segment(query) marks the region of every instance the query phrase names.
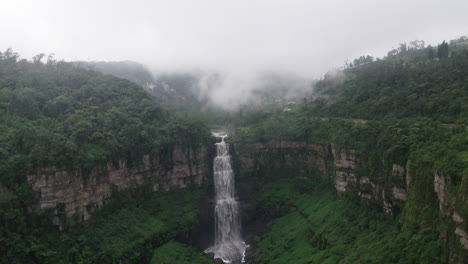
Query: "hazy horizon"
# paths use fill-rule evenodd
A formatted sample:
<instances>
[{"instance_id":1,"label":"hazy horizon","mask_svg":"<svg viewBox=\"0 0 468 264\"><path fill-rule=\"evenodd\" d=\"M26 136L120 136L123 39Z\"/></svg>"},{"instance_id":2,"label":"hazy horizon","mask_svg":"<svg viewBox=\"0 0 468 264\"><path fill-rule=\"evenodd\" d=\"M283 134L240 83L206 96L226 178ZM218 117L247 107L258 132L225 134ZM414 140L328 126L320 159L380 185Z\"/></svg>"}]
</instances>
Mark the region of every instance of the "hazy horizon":
<instances>
[{"instance_id":1,"label":"hazy horizon","mask_svg":"<svg viewBox=\"0 0 468 264\"><path fill-rule=\"evenodd\" d=\"M441 1L377 1L373 0L345 1L265 1L217 1L213 0L187 1L180 0L166 1L121 0L113 1L65 1L49 0L43 1L20 0L3 2L0 29L2 33L1 51L11 48L27 60L38 53L55 54L56 59L70 61L134 61L148 66L152 72L189 72L220 73L224 80L213 95L229 104L233 97L238 101L249 95L260 75L265 72L279 72L310 80L319 78L328 71L344 65L344 60L351 60L361 55L381 57L400 43L423 39L427 44L434 45L466 34L468 2L459 0Z\"/></svg>"},{"instance_id":2,"label":"hazy horizon","mask_svg":"<svg viewBox=\"0 0 468 264\"><path fill-rule=\"evenodd\" d=\"M40 53L54 53L57 59L97 61L113 61L128 60L140 62L156 70L172 71L200 69L208 71L220 70L228 72L273 71L288 71L311 77L319 77L329 69L341 66L346 59L352 59L361 55L383 56L386 52L400 43L418 39L432 45L466 34L468 2L455 0L447 1L326 1L234 1L224 2L211 0L193 1L144 1L140 0L94 1L44 1L20 0L3 2L0 28L3 34L0 51L11 47L26 59Z\"/></svg>"}]
</instances>

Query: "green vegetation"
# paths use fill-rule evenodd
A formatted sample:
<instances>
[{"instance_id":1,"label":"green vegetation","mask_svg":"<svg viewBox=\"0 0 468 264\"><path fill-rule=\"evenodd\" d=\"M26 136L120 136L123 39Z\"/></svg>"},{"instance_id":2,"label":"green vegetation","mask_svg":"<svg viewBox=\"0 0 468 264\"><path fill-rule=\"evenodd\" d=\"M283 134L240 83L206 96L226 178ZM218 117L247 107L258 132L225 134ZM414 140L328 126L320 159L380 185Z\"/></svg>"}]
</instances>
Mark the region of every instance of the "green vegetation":
<instances>
[{"instance_id":1,"label":"green vegetation","mask_svg":"<svg viewBox=\"0 0 468 264\"><path fill-rule=\"evenodd\" d=\"M158 211L151 211L149 206L144 209L128 208L113 216L94 220L83 230L57 235L57 227L52 225L52 211L36 208L37 195L26 182L26 175L49 166L65 167L69 170L81 169L88 170L100 163L123 158L136 165L143 154L162 155L175 144L196 146L211 141L208 129L202 123L176 116L161 108L141 87L128 81L78 67L71 63L57 62L50 56L46 63L42 63L43 54L34 57L32 62L25 60L9 49L0 53L0 248L1 262L9 263L48 262L55 258L54 263L88 261L95 260L100 263L111 262L115 259L131 261L146 247L149 251L148 243L164 233L165 241L174 237L175 233L187 231L188 224L195 216L181 209L180 214L161 214L151 218ZM66 255L61 255L62 248L69 244ZM53 239L63 243L55 245L50 244ZM98 223L99 219L105 219L94 227L92 223ZM171 205L166 204L167 209L176 204ZM146 217L146 222L138 216Z\"/></svg>"},{"instance_id":2,"label":"green vegetation","mask_svg":"<svg viewBox=\"0 0 468 264\"><path fill-rule=\"evenodd\" d=\"M191 232L197 225L200 201L205 193L203 190L185 190L169 193L159 193L143 192L135 195L134 199L121 197L116 206L110 207L101 211L90 220L65 232L59 232L56 227L51 226L51 219L46 219L30 228L6 237L2 233L2 250L6 250L0 256L0 262L5 263L131 263L138 261L148 261L151 256L153 249L173 239L179 239L183 241L189 241Z\"/></svg>"},{"instance_id":3,"label":"green vegetation","mask_svg":"<svg viewBox=\"0 0 468 264\"><path fill-rule=\"evenodd\" d=\"M393 164L405 165L408 159L413 162L414 168L423 167L440 170L453 176L452 184L460 187L463 177L468 177L468 161L467 157L468 141L468 129L464 123L442 123L441 121L465 122L468 115L468 81L466 73L468 69L468 49L458 49L456 55L438 60L426 58L426 49L409 49L405 47L401 51L382 60L361 64L345 70L335 76L327 76L317 84L319 94L329 96L327 101L322 97L288 111L272 108L261 111L246 113L234 119L233 140L240 142L263 142L279 140L302 141L313 143L333 143L340 148L345 147L354 149L366 165L362 174L385 186L390 183L398 186L404 183L396 183L387 175ZM405 104L392 106L380 102L382 98ZM401 93L414 94L415 100L400 97ZM426 103L435 105L431 111L425 111ZM417 100L425 100L421 105ZM457 111L449 111L454 106ZM401 72L402 76L398 75L395 71ZM462 188L453 188L463 192ZM366 121L361 118L371 118Z\"/></svg>"},{"instance_id":4,"label":"green vegetation","mask_svg":"<svg viewBox=\"0 0 468 264\"><path fill-rule=\"evenodd\" d=\"M145 86L154 82L153 76L149 70L143 65L135 62L129 61L110 62L100 61L94 62L80 61L75 63L77 66L93 70L100 72L104 74L112 75L119 78L126 79L141 86Z\"/></svg>"},{"instance_id":5,"label":"green vegetation","mask_svg":"<svg viewBox=\"0 0 468 264\"><path fill-rule=\"evenodd\" d=\"M365 63L336 72L325 75L324 79L318 82L315 89L317 99L307 106L307 115L348 118L379 119L389 115L397 118L420 117L429 117L444 122L468 122L468 75L468 49L463 47L463 42L449 46L444 42L439 48L444 47L439 58L435 58L431 55L432 47L423 48L418 46L407 50L406 45L384 59ZM448 56L449 49L452 55Z\"/></svg>"},{"instance_id":6,"label":"green vegetation","mask_svg":"<svg viewBox=\"0 0 468 264\"><path fill-rule=\"evenodd\" d=\"M186 245L177 242L171 241L156 249L150 263L153 264L175 264L173 263L182 264L212 264L217 263L198 252L194 249Z\"/></svg>"},{"instance_id":7,"label":"green vegetation","mask_svg":"<svg viewBox=\"0 0 468 264\"><path fill-rule=\"evenodd\" d=\"M354 203L348 199L337 197L329 186L323 186L307 181L301 180L283 179L269 184L264 187L260 200L261 205L269 210L276 210L276 203L270 203L272 199L284 202L288 206L283 206L282 216L275 220L269 232L260 238L256 238L256 249L251 263L267 263L271 264L294 263L426 263L446 263L446 254L437 244L438 230L426 229L415 232L401 230L397 219L375 211L364 204Z\"/></svg>"},{"instance_id":8,"label":"green vegetation","mask_svg":"<svg viewBox=\"0 0 468 264\"><path fill-rule=\"evenodd\" d=\"M299 118L289 113L281 113L263 117L247 125L238 127L234 131L233 140L243 142L264 142L278 140L303 141L313 143L333 143L340 147L346 147L354 149L367 157L369 171L367 173L370 177L376 179L389 168L382 167L381 160L385 160L388 166L395 163L404 165L409 157L415 162L422 162L426 164L443 170L449 173L468 173L467 168L466 150L468 146L468 128L463 126L445 126L439 122L428 119L405 119L399 120L392 118L363 123L339 119L322 120Z\"/></svg>"},{"instance_id":9,"label":"green vegetation","mask_svg":"<svg viewBox=\"0 0 468 264\"><path fill-rule=\"evenodd\" d=\"M139 85L152 95L154 100L165 108L176 112L180 112L185 114L200 113L202 109L206 108L207 98L201 98L201 92L198 84L200 76L194 73L160 73L154 76L148 68L138 63L130 61L108 62L80 62L74 63L78 66L88 69L92 69L102 73L129 80ZM211 114L217 111L211 110L206 113Z\"/></svg>"},{"instance_id":10,"label":"green vegetation","mask_svg":"<svg viewBox=\"0 0 468 264\"><path fill-rule=\"evenodd\" d=\"M130 162L138 162L143 154L163 155L176 144L194 146L210 142L209 130L195 116L218 127L230 122L233 142L299 141L313 143L333 144L337 148L353 149L359 161L356 177L366 176L385 190L407 186L403 178L391 176L392 164L408 165L412 173L408 200L390 216L381 213L376 201L363 202L351 193L339 198L329 183L297 179L301 168L283 168L279 165L266 177L252 177L261 197L255 197L259 214L275 220L269 232L255 241L254 263L445 263L454 251L464 251L453 246L441 245L440 234L453 234L456 225L440 212L434 189L434 170L446 176L449 183L445 198L464 219L468 219L468 211L464 198L468 190L468 75L468 47L464 41L440 45L435 49L417 41L390 52L386 58L375 60L369 56L362 56L341 71L328 74L316 84L315 99L286 111L271 104L253 112L245 109L237 113L206 113L183 118L161 108L149 94L136 84L51 58L42 64L43 55L36 56L32 61L22 60L10 50L0 53L0 194L0 263L147 263L214 263L188 246L174 241L189 243L191 231L196 227L201 199L206 191L192 189L170 193L153 193L144 186L125 193L114 192L112 202L87 222L78 224L73 217L66 220L62 207L56 210L36 208L37 195L26 182L25 176L45 167L56 166L71 170L91 168L101 163L123 158ZM163 76L161 81L175 87L189 87L194 76ZM137 66L128 78L152 78ZM57 212L67 231L61 232L53 225ZM115 75L123 74L119 65L105 65ZM168 98L155 98L176 105L184 105L184 101ZM361 185L360 191L369 191L370 185Z\"/></svg>"},{"instance_id":11,"label":"green vegetation","mask_svg":"<svg viewBox=\"0 0 468 264\"><path fill-rule=\"evenodd\" d=\"M135 160L143 153L157 154L157 150L175 143L184 144L197 144L209 140L210 136L208 130L200 123L172 115L158 106L142 88L130 82L77 67L70 63L49 61L45 65L38 60L31 62L19 59L17 54L8 50L0 55L0 127L2 131L0 138L0 172L2 184L9 186L18 181L29 171L51 165L75 168L89 168L100 162L123 157Z\"/></svg>"},{"instance_id":12,"label":"green vegetation","mask_svg":"<svg viewBox=\"0 0 468 264\"><path fill-rule=\"evenodd\" d=\"M462 126L448 126L427 118L398 120L393 118L383 119L379 121L370 121L365 123L339 119L321 120L302 118L298 118L292 113L280 113L236 129L232 140L236 142L244 141L249 142L291 140L289 141L303 141L313 143L335 144L339 148L354 149L361 165L356 171L356 177L369 177L372 182L381 186L388 194L393 187L406 188L406 183L401 177L392 177L392 164L399 164L404 167L410 159L411 184L408 199L401 207L402 215L399 214L399 208L394 211L405 231L412 233L421 230L448 230L453 234L455 228L448 219L440 214L438 201L434 191L434 171L438 171L446 176L450 184L446 187L450 190L446 195L446 201L457 201L453 206L463 219L468 219L468 208L464 202L464 196L468 191L468 161L467 157L468 141L468 127ZM270 198L280 209L286 207L287 195L277 199ZM459 242L455 240L453 250L463 252ZM275 171L279 171L278 166L272 165ZM274 216L278 209L272 211ZM355 195L358 190L353 190Z\"/></svg>"},{"instance_id":13,"label":"green vegetation","mask_svg":"<svg viewBox=\"0 0 468 264\"><path fill-rule=\"evenodd\" d=\"M454 234L455 223L440 212L438 199L434 191L434 173L443 174L447 182L445 201L455 201L449 206L464 218L468 220L468 208L464 202L468 187L468 128L466 124L468 120L468 51L462 41L452 45L443 44L439 55L430 55L433 47L423 48L417 43L408 48L404 45L384 59L375 61L371 58L362 57L343 70L326 76L316 86L317 97L309 103L297 106L289 111L272 107L263 111L245 112L234 120L232 142L298 141L312 143L332 144L337 147L355 150L358 166L355 172L357 178L365 176L388 193L393 187L406 188L406 181L400 177L392 177L392 165L408 166L411 176L407 202L400 204L401 214L398 209L394 211L395 217L387 219L380 211L382 205L375 201L369 201L370 208L356 205L358 190L353 189L344 196L348 199L335 200L318 189L312 188L306 193L299 194L285 188L291 179L267 187L262 196L264 206L262 214L269 213L271 217L287 214L275 221L271 232L258 240L257 263L432 263L460 262L466 253ZM369 185L360 185L360 191L368 191ZM279 177L269 177L264 183L271 182ZM440 233L447 234L447 238L440 239ZM261 170L256 170L256 174L266 174ZM282 169L272 165L279 173ZM462 227L466 230L468 226L462 222ZM288 173L289 178L295 173Z\"/></svg>"}]
</instances>

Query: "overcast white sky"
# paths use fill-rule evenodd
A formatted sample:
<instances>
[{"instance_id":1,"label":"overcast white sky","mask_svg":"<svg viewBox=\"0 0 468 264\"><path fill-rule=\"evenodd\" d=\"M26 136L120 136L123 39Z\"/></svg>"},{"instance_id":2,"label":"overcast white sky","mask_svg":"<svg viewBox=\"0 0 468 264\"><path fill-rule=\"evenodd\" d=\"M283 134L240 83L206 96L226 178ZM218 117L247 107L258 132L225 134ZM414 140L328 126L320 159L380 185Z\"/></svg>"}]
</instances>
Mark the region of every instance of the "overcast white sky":
<instances>
[{"instance_id":1,"label":"overcast white sky","mask_svg":"<svg viewBox=\"0 0 468 264\"><path fill-rule=\"evenodd\" d=\"M402 1L364 0L331 0L313 1L285 0L281 1L269 0L146 0L0 0L0 51L10 47L27 59L39 53L55 53L57 59L74 60L135 60L161 70L171 70L197 68L210 70L219 69L226 71L285 70L306 76L319 77L329 69L343 65L344 60L366 54L381 56L401 42L421 39L432 45L468 33L468 0L406 0Z\"/></svg>"}]
</instances>

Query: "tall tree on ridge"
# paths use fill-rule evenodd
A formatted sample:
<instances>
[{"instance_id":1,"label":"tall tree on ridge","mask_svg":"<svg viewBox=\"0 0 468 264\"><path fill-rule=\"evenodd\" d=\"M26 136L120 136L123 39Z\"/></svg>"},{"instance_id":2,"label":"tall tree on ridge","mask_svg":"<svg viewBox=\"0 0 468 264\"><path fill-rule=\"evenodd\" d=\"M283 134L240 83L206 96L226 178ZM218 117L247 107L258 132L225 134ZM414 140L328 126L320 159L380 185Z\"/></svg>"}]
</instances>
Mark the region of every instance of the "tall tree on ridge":
<instances>
[{"instance_id":1,"label":"tall tree on ridge","mask_svg":"<svg viewBox=\"0 0 468 264\"><path fill-rule=\"evenodd\" d=\"M439 59L448 58L448 45L444 40L443 43L439 45L438 46L438 57Z\"/></svg>"}]
</instances>

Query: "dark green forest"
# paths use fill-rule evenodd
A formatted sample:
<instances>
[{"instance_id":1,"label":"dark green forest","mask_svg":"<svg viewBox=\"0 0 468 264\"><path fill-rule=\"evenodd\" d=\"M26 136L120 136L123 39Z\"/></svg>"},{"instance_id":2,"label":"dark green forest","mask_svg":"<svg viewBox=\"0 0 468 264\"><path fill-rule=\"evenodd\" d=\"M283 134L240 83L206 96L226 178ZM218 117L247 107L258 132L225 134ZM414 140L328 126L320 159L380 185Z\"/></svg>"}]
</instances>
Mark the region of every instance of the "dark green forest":
<instances>
[{"instance_id":1,"label":"dark green forest","mask_svg":"<svg viewBox=\"0 0 468 264\"><path fill-rule=\"evenodd\" d=\"M360 57L338 70L328 73L310 88L312 95L294 106L268 102L256 108L246 107L234 112L212 110L202 111L204 101L197 101L190 87L197 78L189 75L162 75L156 80L181 90L176 98L157 88L149 92L141 87L155 80L142 65L107 63L63 62L41 54L30 60L23 59L10 48L0 54L0 263L216 263L200 252L194 240L205 210L203 203L212 192L210 182L180 190L154 192L144 184L132 190L113 192L111 202L105 205L88 221L81 223L61 214L63 231L52 223L57 211L35 207L39 194L26 181L26 176L47 167L56 166L70 171L87 170L110 161L121 159L136 163L145 155L157 156L176 145L213 145L209 127L229 130L228 142L235 145L282 141L328 144L340 149L353 149L364 166L356 176L365 176L386 190L406 184L399 178L389 177L392 164L407 165L413 173L408 200L394 208L393 215L384 214L378 203L362 201L355 193L368 191L364 185L343 195L337 195L328 175L301 177L301 169L264 171L261 167L249 174L240 171L240 183L253 186L256 192L251 205L259 218L265 217L266 231L253 236L247 263L402 263L462 263L468 253L452 238L446 238L456 227L439 209L439 205L434 196L433 171L440 171L450 176L450 185L446 199L451 201L463 219L468 219L468 209L465 201L468 190L468 45L466 40L458 40L432 47L417 41L390 51L384 58ZM232 153L242 155L240 147ZM468 222L463 222L464 230L468 230Z\"/></svg>"},{"instance_id":2,"label":"dark green forest","mask_svg":"<svg viewBox=\"0 0 468 264\"><path fill-rule=\"evenodd\" d=\"M153 229L155 222L162 217L167 225L176 225L178 216L170 217L158 213L153 220L147 217L149 227L139 220L132 219L131 215L142 217L152 211L132 211L139 208L122 209L120 218L121 226L115 221L108 231L103 227L85 227L91 234L96 235L97 242L87 242L88 236L84 236L78 231L62 235L57 233L57 227L52 226L52 211L34 207L37 195L26 182L26 175L46 166L64 167L71 171L77 169L89 169L98 164L121 158L138 162L143 154L156 155L175 144L197 144L212 141L208 129L200 122L179 117L160 107L151 96L139 86L129 81L78 67L73 63L55 61L51 56L44 63L42 53L31 60L22 59L10 49L0 53L0 190L0 262L4 263L63 263L103 263L103 259L111 263L113 254L120 258L129 252L119 248L100 249L104 240L111 239L112 234L134 221L135 226L143 226L130 232L128 237L143 236L133 243L129 237L118 238L125 247L140 248L154 240L156 236L175 228L162 227L161 231ZM78 250L78 256L70 252ZM193 220L189 214L183 216ZM81 245L87 249L76 249ZM136 259L130 255L127 259ZM172 234L167 239L176 235Z\"/></svg>"},{"instance_id":3,"label":"dark green forest","mask_svg":"<svg viewBox=\"0 0 468 264\"><path fill-rule=\"evenodd\" d=\"M91 62L82 61L74 63L77 66L93 70L120 78L126 79L139 85L152 95L154 100L166 109L175 112L182 112L185 114L192 113L198 113L207 107L208 98L201 96L200 89L198 85L200 77L198 73L166 73L164 72L152 73L150 69L141 64L130 61L108 62L101 61Z\"/></svg>"},{"instance_id":4,"label":"dark green forest","mask_svg":"<svg viewBox=\"0 0 468 264\"><path fill-rule=\"evenodd\" d=\"M443 250L437 245L437 234L436 230L426 229L420 232L410 229L402 230L397 221L390 216L377 211L376 208L369 210L369 206L356 200L337 198L329 184L319 184L315 181L300 179L293 179L282 178L270 181L263 187L260 199L261 208L275 214L276 218L271 227L270 233L254 238L255 252L252 257L251 263L395 263L445 263L445 256Z\"/></svg>"},{"instance_id":5,"label":"dark green forest","mask_svg":"<svg viewBox=\"0 0 468 264\"><path fill-rule=\"evenodd\" d=\"M422 48L408 48L404 45L383 59L365 61L361 63L355 62L343 70L326 74L323 79L315 85L316 99L307 106L307 113L311 115L333 117L372 119L378 119L388 116L393 116L397 118L420 117L427 117L444 122L451 122L468 123L468 89L466 85L468 81L468 56L467 41L460 41L450 47L450 57L448 57L449 45L445 42L438 47L439 54L443 48L448 50L437 56L433 55L438 50L432 47Z\"/></svg>"},{"instance_id":6,"label":"dark green forest","mask_svg":"<svg viewBox=\"0 0 468 264\"><path fill-rule=\"evenodd\" d=\"M149 94L132 82L78 67L72 63L56 62L51 58L44 64L38 57L31 61L19 59L19 55L10 50L0 53L0 104L2 133L0 143L0 152L1 158L0 173L9 177L1 179L4 185L21 181L21 176L35 168L53 165L80 168L91 167L97 163L121 157L137 158L141 154L156 150L173 143L192 143L203 142L209 138L208 130L201 123L174 115L160 107Z\"/></svg>"},{"instance_id":7,"label":"dark green forest","mask_svg":"<svg viewBox=\"0 0 468 264\"><path fill-rule=\"evenodd\" d=\"M394 186L404 186L400 179L389 176L392 164L406 165L411 160L409 168L414 173L410 196L400 210L396 210L393 218L374 221L382 216L360 208L363 201L356 196L347 196L345 200L335 200L336 196L329 197L325 187L315 187L317 180L294 185L291 180L280 180L299 172L279 172L275 170L260 172L261 177L279 173L279 177L267 178L262 195L268 195L260 201L268 208L263 210L277 213L281 217L275 220L270 232L256 240L256 252L253 263L293 263L332 263L446 263L451 262L447 248L450 241L440 242L437 233L456 229L439 210L439 205L432 195L434 188L432 171L439 171L451 175L450 197L454 202L453 206L467 218L468 214L466 202L468 171L468 50L465 42L450 46L444 42L441 46L449 49L437 57L437 50L431 47L415 49L404 48L392 52L383 59L374 60L363 56L352 64L339 71L327 74L316 86L316 96L307 102L285 112L282 107L273 106L263 111L247 112L233 120L233 141L240 143L283 141L318 143L326 144L331 142L339 148L354 149L365 167L357 172L357 177L365 176L389 191ZM450 250L461 252L461 264L468 254L460 245ZM312 191L310 196L300 189L310 183ZM369 191L367 186L358 186L354 193ZM405 258L397 255L404 251ZM323 194L315 196L322 189ZM363 214L354 215L357 210ZM288 183L294 186L287 189ZM373 209L379 211L378 206Z\"/></svg>"}]
</instances>

